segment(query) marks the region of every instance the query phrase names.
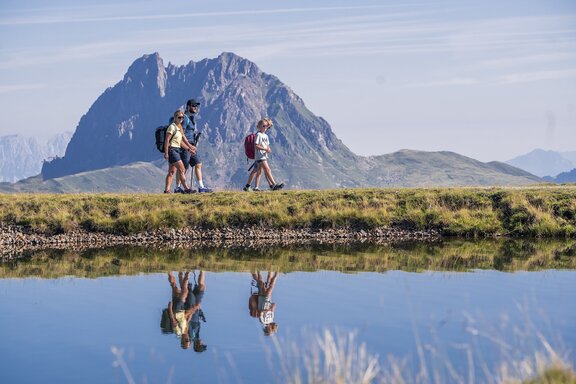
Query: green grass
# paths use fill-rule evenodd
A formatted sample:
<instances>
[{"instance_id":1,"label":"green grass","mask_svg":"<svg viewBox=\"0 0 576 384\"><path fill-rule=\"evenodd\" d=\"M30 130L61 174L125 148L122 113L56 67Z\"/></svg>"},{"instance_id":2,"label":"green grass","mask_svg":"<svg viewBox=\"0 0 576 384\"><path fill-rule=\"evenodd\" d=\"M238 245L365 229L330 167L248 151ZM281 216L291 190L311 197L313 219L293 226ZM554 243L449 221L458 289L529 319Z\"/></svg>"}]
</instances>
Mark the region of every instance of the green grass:
<instances>
[{"instance_id":1,"label":"green grass","mask_svg":"<svg viewBox=\"0 0 576 384\"><path fill-rule=\"evenodd\" d=\"M513 188L447 188L425 189L355 189L253 193L224 192L197 195L107 194L30 194L0 195L0 223L23 226L49 235L69 232L79 228L87 231L120 234L131 234L157 229L186 227L213 228L259 226L282 229L299 229L346 228L355 230L388 227L416 230L439 230L443 235L471 237L496 236L525 237L576 237L576 186Z\"/></svg>"},{"instance_id":2,"label":"green grass","mask_svg":"<svg viewBox=\"0 0 576 384\"><path fill-rule=\"evenodd\" d=\"M384 245L358 244L342 245L289 246L246 249L242 247L228 248L223 247L183 249L151 249L147 247L117 247L105 249L92 249L81 252L66 250L45 249L33 252L27 251L18 259L0 263L0 278L23 278L27 277L56 278L66 276L88 277L93 278L112 275L131 275L141 273L155 273L195 268L213 271L224 271L277 270L281 272L331 270L352 273L363 271L380 272L395 270L418 272L427 270L442 271L467 271L481 269L506 271L556 269L576 269L576 240L499 240L487 239L478 241L456 240L432 244L426 243L411 243Z\"/></svg>"}]
</instances>

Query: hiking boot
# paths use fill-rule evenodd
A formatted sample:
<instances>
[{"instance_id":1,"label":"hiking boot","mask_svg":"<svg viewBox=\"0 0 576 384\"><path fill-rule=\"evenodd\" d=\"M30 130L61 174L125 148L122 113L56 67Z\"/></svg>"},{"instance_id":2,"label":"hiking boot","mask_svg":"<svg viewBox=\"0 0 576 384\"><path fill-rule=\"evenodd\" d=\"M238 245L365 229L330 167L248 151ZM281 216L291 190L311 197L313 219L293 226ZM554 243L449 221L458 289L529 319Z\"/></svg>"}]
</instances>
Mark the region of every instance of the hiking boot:
<instances>
[{"instance_id":1,"label":"hiking boot","mask_svg":"<svg viewBox=\"0 0 576 384\"><path fill-rule=\"evenodd\" d=\"M258 187L254 187L252 190L256 192L263 191Z\"/></svg>"},{"instance_id":2,"label":"hiking boot","mask_svg":"<svg viewBox=\"0 0 576 384\"><path fill-rule=\"evenodd\" d=\"M164 194L168 194L172 193L172 192L168 190L164 190L163 192Z\"/></svg>"},{"instance_id":3,"label":"hiking boot","mask_svg":"<svg viewBox=\"0 0 576 384\"><path fill-rule=\"evenodd\" d=\"M252 188L251 186L246 186L243 188L243 191L249 192L254 190Z\"/></svg>"},{"instance_id":4,"label":"hiking boot","mask_svg":"<svg viewBox=\"0 0 576 384\"><path fill-rule=\"evenodd\" d=\"M174 189L174 193L185 193L185 190L180 186L178 186L178 187Z\"/></svg>"},{"instance_id":5,"label":"hiking boot","mask_svg":"<svg viewBox=\"0 0 576 384\"><path fill-rule=\"evenodd\" d=\"M284 187L284 183L278 183L280 184L276 184L270 187L270 189L274 191L282 189Z\"/></svg>"},{"instance_id":6,"label":"hiking boot","mask_svg":"<svg viewBox=\"0 0 576 384\"><path fill-rule=\"evenodd\" d=\"M209 188L205 187L203 188L199 188L198 191L200 193L206 193L213 192L213 190Z\"/></svg>"},{"instance_id":7,"label":"hiking boot","mask_svg":"<svg viewBox=\"0 0 576 384\"><path fill-rule=\"evenodd\" d=\"M192 189L186 189L181 193L188 194L196 193L196 191Z\"/></svg>"}]
</instances>

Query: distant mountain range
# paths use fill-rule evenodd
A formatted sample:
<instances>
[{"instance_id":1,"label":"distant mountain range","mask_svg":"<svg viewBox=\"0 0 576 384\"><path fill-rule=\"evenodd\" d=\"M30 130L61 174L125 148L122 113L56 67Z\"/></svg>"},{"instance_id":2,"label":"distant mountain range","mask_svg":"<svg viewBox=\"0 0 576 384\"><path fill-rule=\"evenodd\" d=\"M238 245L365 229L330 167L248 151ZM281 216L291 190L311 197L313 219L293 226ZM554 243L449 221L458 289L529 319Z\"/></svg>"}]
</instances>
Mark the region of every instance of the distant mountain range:
<instances>
[{"instance_id":1,"label":"distant mountain range","mask_svg":"<svg viewBox=\"0 0 576 384\"><path fill-rule=\"evenodd\" d=\"M543 180L517 168L499 162L485 163L451 152L431 152L403 150L390 154L365 159L367 168L360 172L375 171L373 179L357 187L370 187L386 186L405 187L455 186L470 185L523 185L536 182L542 182ZM43 180L41 176L34 177L15 183L0 183L0 192L10 193L19 192L71 193L84 192L143 192L158 193L162 191L167 168L162 160L155 162L139 162L49 179ZM239 189L239 187L226 186L221 189ZM386 171L378 169L385 165Z\"/></svg>"},{"instance_id":2,"label":"distant mountain range","mask_svg":"<svg viewBox=\"0 0 576 384\"><path fill-rule=\"evenodd\" d=\"M506 163L524 170L540 177L550 176L548 179L554 179L554 176L558 175L561 173L570 171L576 167L576 151L566 152L561 152L549 150L536 149L528 153L506 161Z\"/></svg>"},{"instance_id":3,"label":"distant mountain range","mask_svg":"<svg viewBox=\"0 0 576 384\"><path fill-rule=\"evenodd\" d=\"M35 137L25 137L21 135L0 136L0 182L14 182L39 174L44 160L49 160L54 157L63 156L66 148L72 136L72 132L64 132L56 135L46 140L41 140Z\"/></svg>"},{"instance_id":4,"label":"distant mountain range","mask_svg":"<svg viewBox=\"0 0 576 384\"><path fill-rule=\"evenodd\" d=\"M214 59L206 59L183 66L165 65L158 54L144 55L131 65L122 81L105 91L82 117L63 157L44 163L41 176L17 183L0 185L0 190L9 191L41 190L60 191L137 191L158 192L162 189L166 165L154 145L154 129L165 122L191 96L202 101L198 123L203 131L198 151L204 162L205 183L218 189L240 189L247 177L247 164L242 145L245 135L255 130L255 124L261 117L269 116L275 124L269 135L273 150L270 161L276 178L285 182L289 188L385 187L487 185L522 185L541 182L540 178L507 164L498 162L485 163L451 152L429 152L406 150L380 156L365 157L354 154L336 137L328 123L308 110L301 98L275 76L264 73L253 63L232 53L224 53Z\"/></svg>"}]
</instances>

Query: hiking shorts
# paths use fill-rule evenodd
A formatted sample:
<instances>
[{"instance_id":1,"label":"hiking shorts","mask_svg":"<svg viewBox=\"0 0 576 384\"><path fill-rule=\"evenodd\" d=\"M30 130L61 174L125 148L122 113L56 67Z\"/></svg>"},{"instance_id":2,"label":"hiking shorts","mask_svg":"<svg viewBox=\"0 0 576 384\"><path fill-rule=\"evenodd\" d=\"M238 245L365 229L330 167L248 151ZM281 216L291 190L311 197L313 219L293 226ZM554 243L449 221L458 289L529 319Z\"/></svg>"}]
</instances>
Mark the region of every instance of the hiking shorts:
<instances>
[{"instance_id":1,"label":"hiking shorts","mask_svg":"<svg viewBox=\"0 0 576 384\"><path fill-rule=\"evenodd\" d=\"M173 310L174 314L176 312L185 310L185 301L183 300L175 300L173 303Z\"/></svg>"},{"instance_id":2,"label":"hiking shorts","mask_svg":"<svg viewBox=\"0 0 576 384\"><path fill-rule=\"evenodd\" d=\"M170 147L169 150L169 163L172 164L182 160L181 155L181 148L175 147Z\"/></svg>"},{"instance_id":3,"label":"hiking shorts","mask_svg":"<svg viewBox=\"0 0 576 384\"><path fill-rule=\"evenodd\" d=\"M186 150L182 149L181 150L181 158L183 162L186 169L190 166L194 167L196 165L201 163L200 159L197 154L193 154Z\"/></svg>"},{"instance_id":4,"label":"hiking shorts","mask_svg":"<svg viewBox=\"0 0 576 384\"><path fill-rule=\"evenodd\" d=\"M189 283L188 287L189 291L185 306L187 309L192 307L197 304L201 304L204 294L204 290L200 290L198 285L190 283Z\"/></svg>"}]
</instances>

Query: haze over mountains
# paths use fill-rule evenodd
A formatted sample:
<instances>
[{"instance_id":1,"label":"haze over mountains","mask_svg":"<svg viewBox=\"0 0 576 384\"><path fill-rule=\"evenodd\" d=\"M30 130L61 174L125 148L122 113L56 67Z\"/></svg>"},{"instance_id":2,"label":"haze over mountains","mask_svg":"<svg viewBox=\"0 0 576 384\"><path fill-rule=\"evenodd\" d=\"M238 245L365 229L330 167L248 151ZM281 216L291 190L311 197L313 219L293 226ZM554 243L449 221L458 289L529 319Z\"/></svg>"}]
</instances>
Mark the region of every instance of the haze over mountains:
<instances>
[{"instance_id":1,"label":"haze over mountains","mask_svg":"<svg viewBox=\"0 0 576 384\"><path fill-rule=\"evenodd\" d=\"M14 182L31 176L35 176L40 173L43 161L59 156L63 155L73 132L65 132L56 135L46 140L42 140L35 137L26 137L21 134L17 134L0 137L0 182Z\"/></svg>"},{"instance_id":2,"label":"haze over mountains","mask_svg":"<svg viewBox=\"0 0 576 384\"><path fill-rule=\"evenodd\" d=\"M540 177L548 176L553 177L563 172L568 172L575 168L576 168L576 151L566 152L559 152L550 150L536 149L528 153L506 161L506 163L524 170Z\"/></svg>"},{"instance_id":3,"label":"haze over mountains","mask_svg":"<svg viewBox=\"0 0 576 384\"><path fill-rule=\"evenodd\" d=\"M232 53L224 53L213 59L207 59L182 66L165 65L157 53L141 57L131 65L123 79L100 96L81 119L63 157L44 163L42 176L12 185L0 185L0 191L23 191L29 189L59 191L161 191L166 167L162 155L154 147L154 131L157 126L165 124L170 116L192 96L202 102L198 123L203 133L199 146L199 153L203 161L207 185L220 189L239 189L247 178L247 163L243 151L243 137L255 129L256 122L266 115L276 123L269 134L272 147L271 164L276 178L291 188L321 188L411 186L506 185L523 185L543 181L530 173L500 162L485 163L451 152L429 152L406 150L380 156L361 157L351 152L333 133L328 122L309 111L300 97L274 76L263 72L253 63ZM138 172L138 182L131 176Z\"/></svg>"}]
</instances>

